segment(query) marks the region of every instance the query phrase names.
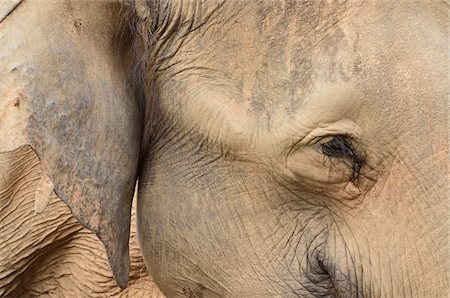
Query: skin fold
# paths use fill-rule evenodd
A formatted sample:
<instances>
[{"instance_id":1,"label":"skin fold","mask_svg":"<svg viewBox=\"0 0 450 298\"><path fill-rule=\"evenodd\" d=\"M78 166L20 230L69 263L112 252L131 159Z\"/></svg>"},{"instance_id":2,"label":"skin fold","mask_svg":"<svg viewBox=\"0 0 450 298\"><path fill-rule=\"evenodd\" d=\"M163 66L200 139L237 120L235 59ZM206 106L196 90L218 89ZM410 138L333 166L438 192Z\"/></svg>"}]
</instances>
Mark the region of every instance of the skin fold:
<instances>
[{"instance_id":1,"label":"skin fold","mask_svg":"<svg viewBox=\"0 0 450 298\"><path fill-rule=\"evenodd\" d=\"M24 272L10 275L0 268L0 290L17 291L22 280L32 280L33 293L68 293L87 277L81 269L44 273L45 281L34 280L33 270L46 270L46 264L63 262L78 268L71 254L86 254L92 262L106 264L106 255L118 285L123 288L128 284L129 294L149 296L157 292L149 277L137 274L142 268L141 255L159 289L168 297L447 297L449 285L448 210L448 4L442 1L202 1L64 1L39 6L38 2L24 1L0 23L0 68L5 75L0 80L0 151L9 170L1 172L4 209L26 195L7 194L16 181L31 181L28 201L37 200L36 210L46 212L59 208L64 220L36 222L36 227L50 227L48 244L36 251L23 244L30 257L22 257ZM124 294L119 288L108 288L112 277L102 268L98 278L90 278L86 292ZM30 178L22 178L14 164L26 154L37 154L39 167ZM137 178L139 182L136 206L137 233L130 224L132 196ZM65 201L72 215L52 198L46 208L45 194L49 192ZM12 211L6 211L6 217L24 221ZM5 264L18 262L12 255ZM101 241L94 242L94 232Z\"/></svg>"},{"instance_id":2,"label":"skin fold","mask_svg":"<svg viewBox=\"0 0 450 298\"><path fill-rule=\"evenodd\" d=\"M446 94L447 29L445 25L447 6L440 2L405 2L372 1L368 3L349 2L226 1L209 4L169 2L163 5L156 26L177 27L171 34L156 35L152 82L147 74L147 95L157 86L159 116L152 119L150 155L141 174L140 197L138 204L138 233L145 260L162 291L169 296L366 297L444 297L448 290L448 197L448 136L448 100ZM365 160L357 179L353 180L351 159L326 156L321 149L334 135L344 135Z\"/></svg>"},{"instance_id":3,"label":"skin fold","mask_svg":"<svg viewBox=\"0 0 450 298\"><path fill-rule=\"evenodd\" d=\"M151 279L144 264L137 239L135 220L135 209L133 209L130 242L131 266L128 288L123 290L116 285L109 267L104 249L94 233L81 226L65 204L52 193L49 204L41 214L34 214L35 194L41 173L38 157L30 147L26 146L17 150L0 154L0 177L9 177L0 183L0 233L3 237L0 246L0 296L5 297L106 297L164 297Z\"/></svg>"}]
</instances>

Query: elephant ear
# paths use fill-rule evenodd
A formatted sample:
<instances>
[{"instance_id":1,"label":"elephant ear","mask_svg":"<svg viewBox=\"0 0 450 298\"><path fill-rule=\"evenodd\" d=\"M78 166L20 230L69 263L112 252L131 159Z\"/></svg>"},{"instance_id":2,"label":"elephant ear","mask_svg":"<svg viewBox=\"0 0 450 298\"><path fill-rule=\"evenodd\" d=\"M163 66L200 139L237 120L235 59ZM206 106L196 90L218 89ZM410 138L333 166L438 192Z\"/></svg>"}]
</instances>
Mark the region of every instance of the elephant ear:
<instances>
[{"instance_id":1,"label":"elephant ear","mask_svg":"<svg viewBox=\"0 0 450 298\"><path fill-rule=\"evenodd\" d=\"M119 286L126 288L130 263L128 246L129 238L131 206L137 174L141 133L141 124L139 107L127 83L128 75L126 51L114 43L114 27L116 10L110 2L98 1L59 1L49 2L44 5L35 1L28 1L18 6L0 24L0 122L0 152L9 151L25 145L30 145L39 157L43 171L38 194L55 192L69 207L82 225L95 232L105 247L114 276ZM45 204L39 204L38 209L42 209Z\"/></svg>"},{"instance_id":2,"label":"elephant ear","mask_svg":"<svg viewBox=\"0 0 450 298\"><path fill-rule=\"evenodd\" d=\"M0 3L0 23L19 5L23 0L5 0Z\"/></svg>"}]
</instances>

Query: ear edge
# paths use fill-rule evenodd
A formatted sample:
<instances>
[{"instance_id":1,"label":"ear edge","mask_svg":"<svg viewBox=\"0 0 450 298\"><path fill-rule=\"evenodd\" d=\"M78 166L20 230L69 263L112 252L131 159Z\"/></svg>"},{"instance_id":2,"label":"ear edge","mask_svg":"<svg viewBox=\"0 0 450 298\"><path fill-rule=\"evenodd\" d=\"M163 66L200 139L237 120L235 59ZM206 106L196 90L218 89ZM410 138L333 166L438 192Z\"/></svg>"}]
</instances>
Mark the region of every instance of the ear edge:
<instances>
[{"instance_id":1,"label":"ear edge","mask_svg":"<svg viewBox=\"0 0 450 298\"><path fill-rule=\"evenodd\" d=\"M82 226L95 233L97 237L103 244L113 276L119 287L123 289L127 287L129 279L130 263L129 244L131 217L131 207L135 187L136 179L129 185L128 189L119 200L111 200L105 199L93 200L83 194L83 190L77 182L69 183L73 185L73 189L67 189L53 177L51 172L44 166L45 161L35 149L31 145L27 144L34 152L38 156L41 168L41 175L40 182L44 179L48 179L47 185L53 185L52 190L56 195L60 199L66 204L73 215ZM95 202L94 208L85 202ZM113 218L120 218L121 220L118 224ZM38 195L39 186L35 194ZM116 202L121 202L118 206ZM104 212L104 210L110 211L112 212Z\"/></svg>"}]
</instances>

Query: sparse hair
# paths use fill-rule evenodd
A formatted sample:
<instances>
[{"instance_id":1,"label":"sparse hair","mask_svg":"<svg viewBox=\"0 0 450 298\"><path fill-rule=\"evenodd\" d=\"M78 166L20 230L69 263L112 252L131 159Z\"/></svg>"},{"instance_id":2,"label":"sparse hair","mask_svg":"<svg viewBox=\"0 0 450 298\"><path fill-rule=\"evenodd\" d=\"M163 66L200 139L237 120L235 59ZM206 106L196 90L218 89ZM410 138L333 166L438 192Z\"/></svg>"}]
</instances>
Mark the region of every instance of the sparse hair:
<instances>
[{"instance_id":1,"label":"sparse hair","mask_svg":"<svg viewBox=\"0 0 450 298\"><path fill-rule=\"evenodd\" d=\"M141 156L145 157L151 134L151 121L158 112L157 103L157 91L154 85L154 47L156 43L155 35L158 6L157 1L145 0L124 0L120 9L117 27L117 39L128 48L134 65L131 80L142 115L141 116L144 122L141 150Z\"/></svg>"}]
</instances>

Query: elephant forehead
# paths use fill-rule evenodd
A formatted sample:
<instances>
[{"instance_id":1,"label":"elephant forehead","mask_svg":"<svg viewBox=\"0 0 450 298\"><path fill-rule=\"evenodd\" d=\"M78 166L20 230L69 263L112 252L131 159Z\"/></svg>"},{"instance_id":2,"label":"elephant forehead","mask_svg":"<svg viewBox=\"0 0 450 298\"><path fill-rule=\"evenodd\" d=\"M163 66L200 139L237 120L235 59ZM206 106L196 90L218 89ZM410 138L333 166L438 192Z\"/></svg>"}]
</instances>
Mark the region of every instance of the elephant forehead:
<instances>
[{"instance_id":1,"label":"elephant forehead","mask_svg":"<svg viewBox=\"0 0 450 298\"><path fill-rule=\"evenodd\" d=\"M199 76L203 80L214 81L232 91L241 94L239 100L249 101L251 109L259 118L278 109L282 109L291 116L301 107L301 98L306 96L313 87L314 78L318 76L321 67L331 77L340 71L336 62L338 46L342 46L345 35L338 23L346 16L347 5L327 5L316 1L308 3L297 1L231 1L219 6L215 9L216 13L211 13L205 8L203 14L209 15L201 23L196 16L189 16L189 12L196 9L179 9L183 17L170 16L176 19L181 18L183 24L190 24L187 30L180 29L169 40L162 38L161 55L156 58L160 77L182 81L187 77Z\"/></svg>"},{"instance_id":2,"label":"elephant forehead","mask_svg":"<svg viewBox=\"0 0 450 298\"><path fill-rule=\"evenodd\" d=\"M197 34L179 32L169 41L161 41L164 55L157 60L157 76L160 82L162 103L171 111L174 104L181 107L179 116L189 123L201 127L201 133L226 144L232 144L238 147L248 144L267 143L269 137L288 135L287 131L298 129L301 134L294 137L300 137L319 122L331 122L342 115L335 113L330 120L326 111L320 115L320 119L311 119L306 111L311 108L311 102L320 103L329 92L340 93L332 99L357 99L351 93L348 81L356 68L357 59L347 53L356 38L346 35L342 27L334 25L344 18L349 8L345 5L335 6L317 2L309 3L281 1L266 1L260 2L239 1L218 6L216 14L210 14L208 20L194 30Z\"/></svg>"},{"instance_id":3,"label":"elephant forehead","mask_svg":"<svg viewBox=\"0 0 450 298\"><path fill-rule=\"evenodd\" d=\"M192 26L185 16L178 18L180 29L168 39L161 38L156 61L156 76L160 86L160 96L163 108L189 126L196 126L201 129L200 133L222 143L240 146L251 144L258 146L272 139L274 143L304 136L315 127L323 127L342 119L362 120L367 122L378 117L376 112L385 107L389 109L401 109L407 98L421 98L419 85L404 88L405 84L410 84L412 74L421 82L420 86L434 85L432 76L424 76L440 67L430 61L437 50L427 46L431 41L430 36L436 36L435 40L442 40L441 35L430 31L438 25L428 24L433 7L413 5L390 5L386 2L374 2L358 7L357 3L345 4L336 4L272 1L257 2L239 1L220 5L206 18ZM410 31L415 20L420 20L420 30ZM358 114L358 108L365 103L366 115ZM383 119L395 123L397 118ZM413 15L419 15L420 19L414 19ZM424 72L425 67L431 69Z\"/></svg>"}]
</instances>

